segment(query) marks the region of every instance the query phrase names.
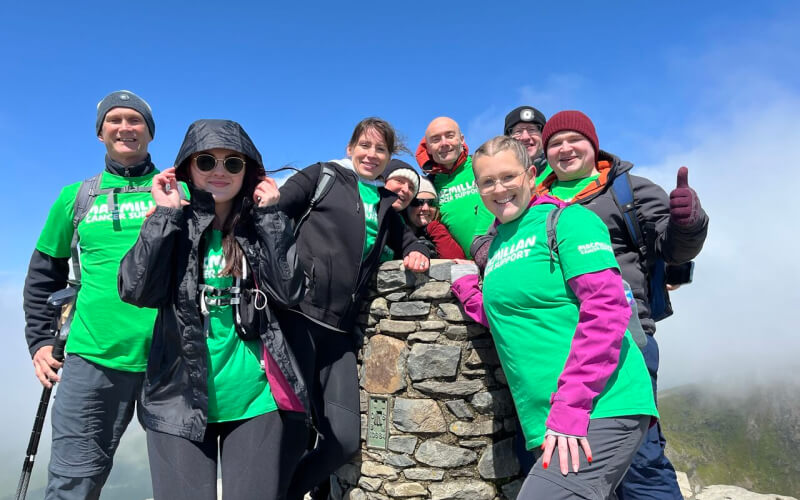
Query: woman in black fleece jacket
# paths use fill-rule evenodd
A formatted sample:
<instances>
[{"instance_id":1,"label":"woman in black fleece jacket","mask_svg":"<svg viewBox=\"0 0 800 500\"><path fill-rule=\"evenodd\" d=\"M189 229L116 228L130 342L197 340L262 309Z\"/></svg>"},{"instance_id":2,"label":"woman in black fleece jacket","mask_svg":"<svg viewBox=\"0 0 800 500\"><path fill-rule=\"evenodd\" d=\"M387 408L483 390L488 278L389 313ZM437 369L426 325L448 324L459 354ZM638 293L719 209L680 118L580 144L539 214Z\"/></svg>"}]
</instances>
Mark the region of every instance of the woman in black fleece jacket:
<instances>
[{"instance_id":1,"label":"woman in black fleece jacket","mask_svg":"<svg viewBox=\"0 0 800 500\"><path fill-rule=\"evenodd\" d=\"M376 179L381 175L398 146L394 130L388 122L377 118L366 118L357 125L347 146L347 153L353 163L353 171L333 162L325 164L334 174L330 189L305 217L324 166L320 162L310 166L288 179L281 189L279 208L297 223L303 218L297 236L299 258L309 280L308 291L298 309L282 322L296 331L289 337L296 343L294 351L305 354L304 373L308 380L320 438L317 447L306 454L296 470L288 496L290 500L301 499L306 492L324 480L357 452L360 442L359 396L356 363L357 337L353 332L363 296L370 278L380 264L381 249L387 245L404 258L405 268L418 272L427 271L429 264L427 247L419 243L391 206L397 195L382 187ZM328 498L323 486L316 495Z\"/></svg>"}]
</instances>

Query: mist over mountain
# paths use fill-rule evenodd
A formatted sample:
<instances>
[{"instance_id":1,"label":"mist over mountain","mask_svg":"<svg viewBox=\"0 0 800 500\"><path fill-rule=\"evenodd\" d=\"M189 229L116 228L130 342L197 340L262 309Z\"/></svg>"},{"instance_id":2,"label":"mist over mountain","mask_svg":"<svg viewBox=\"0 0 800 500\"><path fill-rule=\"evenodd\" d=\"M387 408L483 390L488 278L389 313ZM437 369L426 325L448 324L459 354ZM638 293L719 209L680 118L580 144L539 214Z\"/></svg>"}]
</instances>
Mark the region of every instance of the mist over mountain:
<instances>
[{"instance_id":1,"label":"mist over mountain","mask_svg":"<svg viewBox=\"0 0 800 500\"><path fill-rule=\"evenodd\" d=\"M153 496L146 447L145 434L134 417L121 441L114 460L114 466L99 500L144 500ZM4 472L0 481L0 500L10 500L14 499L20 475L22 463L25 456L25 448L21 448L18 455L5 456L0 459L0 467ZM36 459L30 484L26 498L33 500L43 498L49 459L49 431L43 438ZM49 429L49 418L45 429Z\"/></svg>"},{"instance_id":2,"label":"mist over mountain","mask_svg":"<svg viewBox=\"0 0 800 500\"><path fill-rule=\"evenodd\" d=\"M693 484L707 485L716 484L736 485L756 492L800 496L800 382L794 380L769 383L703 387L696 385L683 386L659 393L659 408L662 418L662 425L668 442L667 454L677 469L687 473Z\"/></svg>"}]
</instances>

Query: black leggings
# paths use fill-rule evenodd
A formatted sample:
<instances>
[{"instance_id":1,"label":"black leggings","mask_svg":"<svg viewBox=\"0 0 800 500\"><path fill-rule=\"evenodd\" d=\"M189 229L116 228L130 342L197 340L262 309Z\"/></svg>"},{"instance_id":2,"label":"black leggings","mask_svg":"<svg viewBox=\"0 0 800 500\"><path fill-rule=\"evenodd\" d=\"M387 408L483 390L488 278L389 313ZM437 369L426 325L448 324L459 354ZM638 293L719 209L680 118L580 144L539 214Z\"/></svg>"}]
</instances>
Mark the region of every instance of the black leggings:
<instances>
[{"instance_id":1,"label":"black leggings","mask_svg":"<svg viewBox=\"0 0 800 500\"><path fill-rule=\"evenodd\" d=\"M293 312L294 335L287 335L292 341L293 351L303 367L303 374L308 383L316 418L317 429L319 434L316 447L305 454L296 468L289 490L288 500L301 499L305 493L322 481L326 481L331 474L351 459L360 450L360 409L356 357L356 346L352 335L330 330ZM300 325L305 326L305 334L301 330Z\"/></svg>"},{"instance_id":2,"label":"black leggings","mask_svg":"<svg viewBox=\"0 0 800 500\"><path fill-rule=\"evenodd\" d=\"M303 452L307 430L302 414L290 415L277 410L250 419L208 424L203 442L194 442L188 439L153 431L147 429L147 442L154 496L154 500L217 500L217 457L220 456L223 492L225 500L284 500L289 480L296 464Z\"/></svg>"}]
</instances>

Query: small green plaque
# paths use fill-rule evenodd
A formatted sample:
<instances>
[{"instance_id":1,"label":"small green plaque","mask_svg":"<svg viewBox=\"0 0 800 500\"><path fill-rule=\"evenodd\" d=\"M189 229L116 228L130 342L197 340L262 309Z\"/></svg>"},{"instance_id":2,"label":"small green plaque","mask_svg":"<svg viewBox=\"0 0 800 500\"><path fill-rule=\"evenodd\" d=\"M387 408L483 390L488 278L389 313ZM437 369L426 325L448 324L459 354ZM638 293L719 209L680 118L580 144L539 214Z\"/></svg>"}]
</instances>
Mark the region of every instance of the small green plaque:
<instances>
[{"instance_id":1,"label":"small green plaque","mask_svg":"<svg viewBox=\"0 0 800 500\"><path fill-rule=\"evenodd\" d=\"M367 438L366 443L368 447L372 448L387 449L387 445L388 429L387 425L388 411L388 398L380 396L369 396L368 412Z\"/></svg>"}]
</instances>

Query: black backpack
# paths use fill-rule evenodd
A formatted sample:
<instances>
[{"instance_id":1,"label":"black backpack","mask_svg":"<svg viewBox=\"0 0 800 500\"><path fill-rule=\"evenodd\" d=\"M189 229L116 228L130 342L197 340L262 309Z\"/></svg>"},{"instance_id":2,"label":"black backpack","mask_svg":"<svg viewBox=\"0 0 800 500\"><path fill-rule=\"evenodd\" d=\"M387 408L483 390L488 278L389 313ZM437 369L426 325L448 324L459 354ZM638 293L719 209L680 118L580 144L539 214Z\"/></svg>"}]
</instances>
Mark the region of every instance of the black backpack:
<instances>
[{"instance_id":1,"label":"black backpack","mask_svg":"<svg viewBox=\"0 0 800 500\"><path fill-rule=\"evenodd\" d=\"M645 263L648 271L648 295L651 318L657 322L672 315L673 311L667 288L667 264L660 256L656 256L654 251L648 251L653 248L652 239L656 232L648 226L649 231L643 231L639 222L629 173L627 171L622 175L615 177L612 183L612 193L615 201L625 223L630 240Z\"/></svg>"},{"instance_id":2,"label":"black backpack","mask_svg":"<svg viewBox=\"0 0 800 500\"><path fill-rule=\"evenodd\" d=\"M107 194L109 211L112 215L112 220L119 221L118 200L118 194L127 193L150 192L152 186L128 186L100 189L102 172L83 181L80 186L75 199L73 214L73 234L71 244L71 256L73 272L72 286L80 286L81 279L80 258L78 246L79 240L78 225L88 213L98 195Z\"/></svg>"},{"instance_id":3,"label":"black backpack","mask_svg":"<svg viewBox=\"0 0 800 500\"><path fill-rule=\"evenodd\" d=\"M308 217L313 209L324 197L330 190L336 177L336 173L335 169L326 163L322 163L320 174L317 181L316 186L308 207L301 217L296 222L294 228L294 236L297 237L300 228L302 224Z\"/></svg>"},{"instance_id":4,"label":"black backpack","mask_svg":"<svg viewBox=\"0 0 800 500\"><path fill-rule=\"evenodd\" d=\"M631 314L627 328L638 347L643 350L647 343L647 338L640 321L638 314L638 308L630 286L623 278L622 281L628 303L631 308ZM558 244L556 232L559 218L563 211L571 205L567 205L562 207L557 207L550 211L547 216L546 225L547 242L551 260L551 266L555 266L555 255L558 254Z\"/></svg>"}]
</instances>

